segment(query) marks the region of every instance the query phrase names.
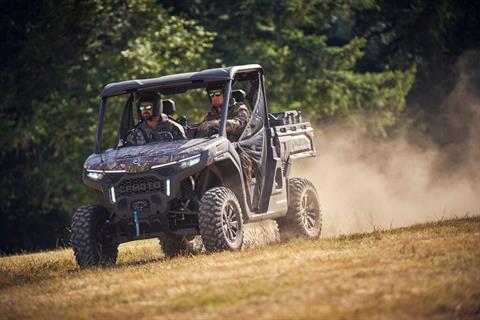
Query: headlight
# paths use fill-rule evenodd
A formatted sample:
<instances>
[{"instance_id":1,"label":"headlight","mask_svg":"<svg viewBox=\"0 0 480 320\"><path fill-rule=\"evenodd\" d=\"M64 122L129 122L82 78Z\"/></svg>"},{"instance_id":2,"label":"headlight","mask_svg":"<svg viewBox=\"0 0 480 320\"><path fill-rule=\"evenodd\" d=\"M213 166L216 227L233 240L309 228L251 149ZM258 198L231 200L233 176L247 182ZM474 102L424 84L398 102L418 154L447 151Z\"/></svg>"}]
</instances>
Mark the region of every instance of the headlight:
<instances>
[{"instance_id":1,"label":"headlight","mask_svg":"<svg viewBox=\"0 0 480 320\"><path fill-rule=\"evenodd\" d=\"M116 203L116 197L115 190L113 186L112 186L108 189L109 191L110 199L112 204Z\"/></svg>"},{"instance_id":2,"label":"headlight","mask_svg":"<svg viewBox=\"0 0 480 320\"><path fill-rule=\"evenodd\" d=\"M95 180L99 180L103 179L104 175L104 173L100 171L87 171L87 176L92 179Z\"/></svg>"},{"instance_id":3,"label":"headlight","mask_svg":"<svg viewBox=\"0 0 480 320\"><path fill-rule=\"evenodd\" d=\"M198 155L181 160L178 161L180 168L185 168L190 167L199 163L200 161L201 156L200 154Z\"/></svg>"},{"instance_id":4,"label":"headlight","mask_svg":"<svg viewBox=\"0 0 480 320\"><path fill-rule=\"evenodd\" d=\"M175 164L177 162L171 162L169 163L162 164L156 165L151 167L151 169L155 169L168 166Z\"/></svg>"}]
</instances>

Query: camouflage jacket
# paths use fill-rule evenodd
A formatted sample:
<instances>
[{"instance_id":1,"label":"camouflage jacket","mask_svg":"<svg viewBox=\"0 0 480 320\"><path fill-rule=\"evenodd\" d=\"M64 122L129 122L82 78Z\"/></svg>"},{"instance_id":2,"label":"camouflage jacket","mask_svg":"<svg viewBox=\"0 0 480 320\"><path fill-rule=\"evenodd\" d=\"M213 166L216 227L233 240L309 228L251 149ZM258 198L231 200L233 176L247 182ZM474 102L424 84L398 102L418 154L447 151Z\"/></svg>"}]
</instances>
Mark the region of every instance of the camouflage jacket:
<instances>
[{"instance_id":1,"label":"camouflage jacket","mask_svg":"<svg viewBox=\"0 0 480 320\"><path fill-rule=\"evenodd\" d=\"M152 128L148 125L146 121L142 121L136 125L136 128L140 128L146 134L147 142L154 141L163 139L160 135L164 133L171 133L174 140L186 139L186 135L182 126L174 121L168 118L168 116L162 113L161 116L161 120L159 124Z\"/></svg>"},{"instance_id":2,"label":"camouflage jacket","mask_svg":"<svg viewBox=\"0 0 480 320\"><path fill-rule=\"evenodd\" d=\"M235 102L234 104L230 105L228 110L226 126L227 138L231 141L238 141L248 122L250 117L250 112L245 104L241 102ZM207 114L202 123L205 122L215 120L219 120L221 116L221 112L216 107L212 106L211 111Z\"/></svg>"}]
</instances>

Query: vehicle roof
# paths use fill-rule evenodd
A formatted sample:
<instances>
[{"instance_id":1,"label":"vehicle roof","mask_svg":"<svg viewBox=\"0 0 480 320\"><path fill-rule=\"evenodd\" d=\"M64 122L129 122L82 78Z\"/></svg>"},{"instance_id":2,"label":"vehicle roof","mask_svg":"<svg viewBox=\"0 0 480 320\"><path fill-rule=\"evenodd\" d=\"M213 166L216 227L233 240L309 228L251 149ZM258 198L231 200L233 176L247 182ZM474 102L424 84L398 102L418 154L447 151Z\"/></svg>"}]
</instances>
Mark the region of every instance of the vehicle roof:
<instances>
[{"instance_id":1,"label":"vehicle roof","mask_svg":"<svg viewBox=\"0 0 480 320\"><path fill-rule=\"evenodd\" d=\"M179 92L185 91L192 88L204 87L206 83L233 80L237 73L248 73L254 71L259 71L263 74L263 68L257 64L249 64L222 68L208 69L202 71L169 75L156 78L131 80L107 84L103 89L101 95L103 97L115 96L138 90L157 89L164 89L168 90L168 87L178 87Z\"/></svg>"}]
</instances>

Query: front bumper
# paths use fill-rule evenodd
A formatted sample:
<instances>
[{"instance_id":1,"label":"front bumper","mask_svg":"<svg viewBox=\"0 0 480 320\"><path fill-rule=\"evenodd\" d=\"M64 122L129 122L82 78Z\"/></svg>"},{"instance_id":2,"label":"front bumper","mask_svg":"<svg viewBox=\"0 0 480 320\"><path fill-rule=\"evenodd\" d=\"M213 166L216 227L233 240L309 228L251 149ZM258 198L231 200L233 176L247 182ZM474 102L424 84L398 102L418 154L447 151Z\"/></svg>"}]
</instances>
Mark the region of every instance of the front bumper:
<instances>
[{"instance_id":1,"label":"front bumper","mask_svg":"<svg viewBox=\"0 0 480 320\"><path fill-rule=\"evenodd\" d=\"M134 173L105 171L105 176L99 181L89 178L85 170L83 174L83 182L103 193L104 205L110 213L109 222L114 230L115 238L118 243L137 239L153 237L165 233L194 234L197 230L179 230L171 225L169 218L170 209L174 200L182 197L181 186L182 181L194 175L207 165L206 155L202 155L199 162L183 169L179 163L168 165L142 172ZM140 234L137 235L134 215L135 210L137 212Z\"/></svg>"}]
</instances>

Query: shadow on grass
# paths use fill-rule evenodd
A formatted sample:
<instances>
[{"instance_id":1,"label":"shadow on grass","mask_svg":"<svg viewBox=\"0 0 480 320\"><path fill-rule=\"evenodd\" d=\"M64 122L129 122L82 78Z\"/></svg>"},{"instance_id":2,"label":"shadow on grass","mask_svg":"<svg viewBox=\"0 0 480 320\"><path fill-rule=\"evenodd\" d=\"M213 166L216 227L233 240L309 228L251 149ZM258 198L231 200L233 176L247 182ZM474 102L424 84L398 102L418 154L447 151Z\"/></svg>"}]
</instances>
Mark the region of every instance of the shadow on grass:
<instances>
[{"instance_id":1,"label":"shadow on grass","mask_svg":"<svg viewBox=\"0 0 480 320\"><path fill-rule=\"evenodd\" d=\"M145 265L151 263L160 262L164 262L170 260L169 258L163 257L161 258L157 258L145 259L129 261L118 263L115 265L111 267L107 268L102 268L105 269L113 269L129 267L140 266Z\"/></svg>"}]
</instances>

